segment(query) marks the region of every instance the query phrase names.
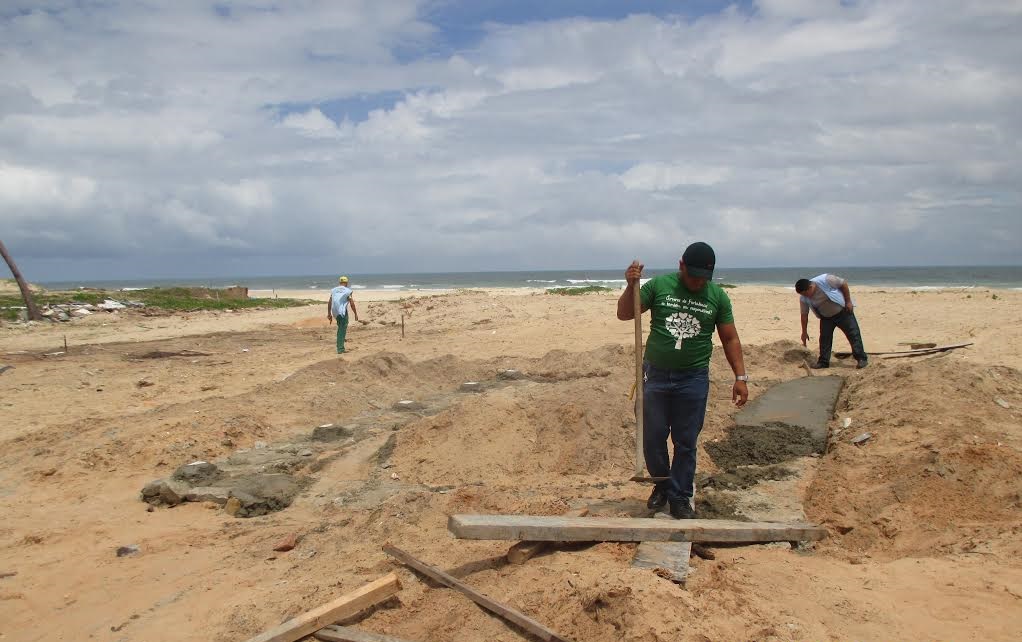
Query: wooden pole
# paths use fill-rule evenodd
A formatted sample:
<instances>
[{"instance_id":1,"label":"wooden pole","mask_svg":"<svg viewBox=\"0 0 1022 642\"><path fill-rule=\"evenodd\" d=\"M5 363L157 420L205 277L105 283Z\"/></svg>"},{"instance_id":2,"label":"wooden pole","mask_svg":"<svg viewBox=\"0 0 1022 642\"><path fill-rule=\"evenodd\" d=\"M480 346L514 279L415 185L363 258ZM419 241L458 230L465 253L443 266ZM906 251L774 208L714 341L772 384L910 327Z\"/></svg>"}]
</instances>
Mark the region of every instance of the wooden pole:
<instances>
[{"instance_id":1,"label":"wooden pole","mask_svg":"<svg viewBox=\"0 0 1022 642\"><path fill-rule=\"evenodd\" d=\"M635 331L635 387L636 391L635 402L636 429L635 442L635 472L630 481L644 483L656 483L668 480L670 477L653 477L645 476L644 448L644 388L642 343L641 304L641 296L640 289L636 283L633 300L633 312Z\"/></svg>"},{"instance_id":2,"label":"wooden pole","mask_svg":"<svg viewBox=\"0 0 1022 642\"><path fill-rule=\"evenodd\" d=\"M634 286L633 308L634 314L635 370L636 392L635 411L636 421L635 444L635 478L641 478L644 474L643 423L644 393L642 362L643 362L642 345L641 297L639 283Z\"/></svg>"},{"instance_id":3,"label":"wooden pole","mask_svg":"<svg viewBox=\"0 0 1022 642\"><path fill-rule=\"evenodd\" d=\"M401 338L404 339L405 335L405 316L402 312L401 319Z\"/></svg>"},{"instance_id":4,"label":"wooden pole","mask_svg":"<svg viewBox=\"0 0 1022 642\"><path fill-rule=\"evenodd\" d=\"M513 609L482 594L450 575L417 559L405 552L387 543L383 548L383 551L408 566L444 585L459 591L487 610L506 619L546 642L571 642L566 638L562 637L535 620Z\"/></svg>"}]
</instances>

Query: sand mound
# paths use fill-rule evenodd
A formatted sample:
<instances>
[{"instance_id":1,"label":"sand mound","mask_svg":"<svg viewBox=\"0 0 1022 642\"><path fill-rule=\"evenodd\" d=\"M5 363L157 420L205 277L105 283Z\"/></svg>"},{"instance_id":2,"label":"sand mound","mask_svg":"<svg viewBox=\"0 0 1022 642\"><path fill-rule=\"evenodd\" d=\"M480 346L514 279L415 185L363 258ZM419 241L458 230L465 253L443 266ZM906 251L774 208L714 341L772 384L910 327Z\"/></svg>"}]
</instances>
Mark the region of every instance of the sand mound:
<instances>
[{"instance_id":1,"label":"sand mound","mask_svg":"<svg viewBox=\"0 0 1022 642\"><path fill-rule=\"evenodd\" d=\"M1005 542L997 535L1020 532L1022 457L1018 450L1018 408L1022 399L1022 374L1016 369L973 365L949 355L911 363L881 362L869 375L852 378L838 406L839 415L853 418L854 426L832 438L832 450L824 459L808 494L806 504L809 517L834 526L839 535L829 544L851 553L868 552L893 557L982 550L995 541ZM850 445L850 438L868 431L874 436L861 447Z\"/></svg>"},{"instance_id":2,"label":"sand mound","mask_svg":"<svg viewBox=\"0 0 1022 642\"><path fill-rule=\"evenodd\" d=\"M604 478L621 478L624 473L619 462L628 462L634 417L622 395L628 394L620 373L628 373L626 350L612 345L585 353L552 352L537 360L520 361L515 363L525 380L469 399L401 431L392 459L405 478L430 485L454 485L479 482L492 486L538 484L552 476L574 475Z\"/></svg>"}]
</instances>

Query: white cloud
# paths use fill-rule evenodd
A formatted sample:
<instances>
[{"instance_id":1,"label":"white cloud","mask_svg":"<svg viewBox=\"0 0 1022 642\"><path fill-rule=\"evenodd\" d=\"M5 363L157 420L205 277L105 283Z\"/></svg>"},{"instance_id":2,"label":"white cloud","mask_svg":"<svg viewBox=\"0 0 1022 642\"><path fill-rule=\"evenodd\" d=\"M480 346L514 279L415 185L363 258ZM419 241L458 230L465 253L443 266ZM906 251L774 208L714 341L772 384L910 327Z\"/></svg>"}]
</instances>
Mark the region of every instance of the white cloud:
<instances>
[{"instance_id":1,"label":"white cloud","mask_svg":"<svg viewBox=\"0 0 1022 642\"><path fill-rule=\"evenodd\" d=\"M25 269L45 270L50 261L115 255L134 272L172 272L184 265L227 271L241 264L314 273L342 255L377 271L550 267L621 267L638 255L650 266L672 266L687 240L704 237L717 247L721 265L928 263L950 256L963 262L1018 261L1022 227L1022 168L1018 162L1022 93L1022 2L760 0L751 11L737 5L693 20L639 15L619 20L574 19L477 25L480 40L465 43L429 22L433 2L228 1L221 12L198 0L152 4L50 0L44 10L29 2L0 14L0 150L0 224L7 246L28 256Z\"/></svg>"},{"instance_id":2,"label":"white cloud","mask_svg":"<svg viewBox=\"0 0 1022 642\"><path fill-rule=\"evenodd\" d=\"M96 182L89 177L63 175L45 170L15 166L0 163L0 204L5 207L13 208L56 207L64 209L79 209L87 205L96 192Z\"/></svg>"},{"instance_id":3,"label":"white cloud","mask_svg":"<svg viewBox=\"0 0 1022 642\"><path fill-rule=\"evenodd\" d=\"M265 210L271 208L274 204L274 200L271 187L262 181L244 179L236 183L232 184L217 183L213 185L214 191L230 203L247 210Z\"/></svg>"},{"instance_id":4,"label":"white cloud","mask_svg":"<svg viewBox=\"0 0 1022 642\"><path fill-rule=\"evenodd\" d=\"M342 138L344 134L338 124L328 118L317 108L312 108L305 112L289 114L282 121L282 125L297 130L304 135L314 138Z\"/></svg>"},{"instance_id":5,"label":"white cloud","mask_svg":"<svg viewBox=\"0 0 1022 642\"><path fill-rule=\"evenodd\" d=\"M662 191L670 190L682 186L708 186L720 183L730 175L729 168L686 165L674 165L662 163L642 163L632 167L621 175L621 181L629 189L641 190Z\"/></svg>"}]
</instances>

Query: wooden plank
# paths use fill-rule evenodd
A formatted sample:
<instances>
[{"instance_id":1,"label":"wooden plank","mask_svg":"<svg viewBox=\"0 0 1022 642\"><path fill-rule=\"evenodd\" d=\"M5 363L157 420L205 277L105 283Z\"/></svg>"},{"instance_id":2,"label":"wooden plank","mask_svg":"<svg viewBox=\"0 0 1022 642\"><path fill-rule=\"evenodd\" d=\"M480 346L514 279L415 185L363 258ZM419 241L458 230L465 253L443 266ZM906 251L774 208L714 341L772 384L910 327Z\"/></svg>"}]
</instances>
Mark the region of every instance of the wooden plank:
<instances>
[{"instance_id":1,"label":"wooden plank","mask_svg":"<svg viewBox=\"0 0 1022 642\"><path fill-rule=\"evenodd\" d=\"M881 358L885 359L890 359L905 358L917 356L923 356L937 354L950 351L955 349L972 345L972 343L958 345L937 347L932 349L924 349L911 351L904 353L891 353Z\"/></svg>"},{"instance_id":2,"label":"wooden plank","mask_svg":"<svg viewBox=\"0 0 1022 642\"><path fill-rule=\"evenodd\" d=\"M563 517L517 515L462 515L449 516L448 529L456 537L466 539L558 541L670 541L752 543L779 541L816 541L826 537L827 531L819 526L803 523L748 522L721 520L691 519L666 521L651 518Z\"/></svg>"},{"instance_id":3,"label":"wooden plank","mask_svg":"<svg viewBox=\"0 0 1022 642\"><path fill-rule=\"evenodd\" d=\"M692 546L692 542L655 542L647 541L639 544L635 552L631 563L632 567L641 568L660 569L664 572L667 579L680 584L684 584L688 573ZM674 519L661 513L656 515L654 519L664 519L669 520Z\"/></svg>"},{"instance_id":4,"label":"wooden plank","mask_svg":"<svg viewBox=\"0 0 1022 642\"><path fill-rule=\"evenodd\" d=\"M365 609L384 601L397 593L401 587L397 574L391 573L333 601L318 607L289 620L278 626L249 639L248 642L294 642L330 624L353 615Z\"/></svg>"},{"instance_id":5,"label":"wooden plank","mask_svg":"<svg viewBox=\"0 0 1022 642\"><path fill-rule=\"evenodd\" d=\"M936 346L925 348L900 351L883 351L871 352L867 351L867 355L873 356L896 355L918 355L955 349L973 345L972 341L967 343L953 344L941 346ZM834 358L844 359L852 356L852 352L833 352Z\"/></svg>"},{"instance_id":6,"label":"wooden plank","mask_svg":"<svg viewBox=\"0 0 1022 642\"><path fill-rule=\"evenodd\" d=\"M522 564L548 547L551 546L551 542L539 541L522 541L511 546L506 555L507 560L513 564ZM575 517L584 517L588 512L588 508L583 508L575 511L570 511L564 516Z\"/></svg>"},{"instance_id":7,"label":"wooden plank","mask_svg":"<svg viewBox=\"0 0 1022 642\"><path fill-rule=\"evenodd\" d=\"M374 633L350 627L336 625L332 625L323 628L313 634L314 637L325 642L408 642L408 641L390 636Z\"/></svg>"},{"instance_id":8,"label":"wooden plank","mask_svg":"<svg viewBox=\"0 0 1022 642\"><path fill-rule=\"evenodd\" d=\"M384 552L394 557L404 564L428 576L444 585L459 591L484 608L502 617L547 642L571 642L566 638L561 636L535 620L517 611L486 596L441 570L417 559L405 552L387 543L383 548Z\"/></svg>"}]
</instances>

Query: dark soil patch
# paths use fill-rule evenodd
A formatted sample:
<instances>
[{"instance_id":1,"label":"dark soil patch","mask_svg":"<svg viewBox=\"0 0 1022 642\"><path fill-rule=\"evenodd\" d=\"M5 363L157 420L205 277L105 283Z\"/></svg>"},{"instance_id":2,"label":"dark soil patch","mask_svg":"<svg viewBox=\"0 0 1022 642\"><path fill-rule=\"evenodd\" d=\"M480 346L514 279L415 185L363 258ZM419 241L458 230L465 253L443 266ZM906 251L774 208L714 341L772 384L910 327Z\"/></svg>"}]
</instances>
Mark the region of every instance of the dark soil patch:
<instances>
[{"instance_id":1,"label":"dark soil patch","mask_svg":"<svg viewBox=\"0 0 1022 642\"><path fill-rule=\"evenodd\" d=\"M697 481L697 486L702 489L707 488L712 488L724 490L737 490L750 488L762 480L777 481L792 478L796 473L792 469L779 465L771 465L769 466L757 466L741 467L711 476L700 475Z\"/></svg>"},{"instance_id":2,"label":"dark soil patch","mask_svg":"<svg viewBox=\"0 0 1022 642\"><path fill-rule=\"evenodd\" d=\"M746 517L737 513L737 504L735 498L726 494L712 491L700 492L696 497L695 511L697 519L719 519L749 521Z\"/></svg>"},{"instance_id":3,"label":"dark soil patch","mask_svg":"<svg viewBox=\"0 0 1022 642\"><path fill-rule=\"evenodd\" d=\"M817 451L813 438L807 429L782 423L772 423L762 426L737 426L728 428L726 440L707 443L705 447L707 452L718 467L727 471L734 471L740 466L754 465L766 466L805 456Z\"/></svg>"}]
</instances>

